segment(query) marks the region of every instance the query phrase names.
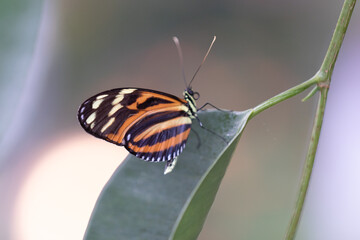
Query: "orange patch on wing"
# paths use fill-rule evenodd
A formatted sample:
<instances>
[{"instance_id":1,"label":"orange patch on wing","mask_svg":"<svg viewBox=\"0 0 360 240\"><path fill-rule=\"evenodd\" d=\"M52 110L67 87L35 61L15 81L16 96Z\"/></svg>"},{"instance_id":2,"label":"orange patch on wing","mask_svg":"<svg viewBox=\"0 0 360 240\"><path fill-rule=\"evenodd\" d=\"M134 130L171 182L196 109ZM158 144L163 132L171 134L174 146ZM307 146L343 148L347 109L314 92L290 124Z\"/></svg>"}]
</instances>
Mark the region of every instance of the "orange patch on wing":
<instances>
[{"instance_id":1,"label":"orange patch on wing","mask_svg":"<svg viewBox=\"0 0 360 240\"><path fill-rule=\"evenodd\" d=\"M179 102L172 106L166 105L166 107L164 107L157 109L153 109L150 111L145 111L143 110L138 112L138 113L131 116L127 118L127 119L122 125L119 129L116 134L111 133L106 135L106 138L111 141L116 142L120 144L123 140L127 131L135 124L143 118L149 115L154 114L159 112L172 111L179 111L184 110L182 111L187 111L188 108L185 105L179 104Z\"/></svg>"},{"instance_id":2,"label":"orange patch on wing","mask_svg":"<svg viewBox=\"0 0 360 240\"><path fill-rule=\"evenodd\" d=\"M135 152L145 152L143 153L152 152L156 152L163 151L171 147L181 143L184 139L187 139L191 129L190 128L185 131L171 138L170 138L163 142L160 142L150 146L148 145L141 147L139 147L130 143L129 143L128 147L134 151Z\"/></svg>"},{"instance_id":3,"label":"orange patch on wing","mask_svg":"<svg viewBox=\"0 0 360 240\"><path fill-rule=\"evenodd\" d=\"M188 117L182 116L163 122L161 122L150 127L143 132L138 135L134 138L135 143L136 142L142 139L161 132L162 131L175 127L185 124L191 124L191 119Z\"/></svg>"},{"instance_id":4,"label":"orange patch on wing","mask_svg":"<svg viewBox=\"0 0 360 240\"><path fill-rule=\"evenodd\" d=\"M185 100L181 99L179 101L176 99L171 98L167 96L151 92L141 92L141 94L136 100L133 104L126 106L128 109L137 110L137 105L143 103L150 98L153 97L161 99L163 99L170 102L171 103L162 104L158 104L154 106L151 106L145 109L148 111L162 108L167 107L165 108L170 107L179 106L183 105L187 103Z\"/></svg>"}]
</instances>

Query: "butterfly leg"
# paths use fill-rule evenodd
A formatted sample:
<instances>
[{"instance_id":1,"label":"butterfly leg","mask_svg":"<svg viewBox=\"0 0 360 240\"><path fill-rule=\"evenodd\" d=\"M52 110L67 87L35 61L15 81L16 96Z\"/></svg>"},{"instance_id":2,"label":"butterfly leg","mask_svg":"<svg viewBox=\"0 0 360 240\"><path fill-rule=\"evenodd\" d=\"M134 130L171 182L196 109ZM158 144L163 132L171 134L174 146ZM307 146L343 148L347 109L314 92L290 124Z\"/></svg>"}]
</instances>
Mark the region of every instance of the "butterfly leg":
<instances>
[{"instance_id":1,"label":"butterfly leg","mask_svg":"<svg viewBox=\"0 0 360 240\"><path fill-rule=\"evenodd\" d=\"M204 108L208 105L209 105L214 108L220 111L224 112L228 112L230 111L223 110L219 108L208 102L204 104L204 105L197 109L197 111L200 111L204 109L202 108Z\"/></svg>"},{"instance_id":2,"label":"butterfly leg","mask_svg":"<svg viewBox=\"0 0 360 240\"><path fill-rule=\"evenodd\" d=\"M225 138L213 131L205 127L204 127L202 123L198 117L197 115L196 118L199 123L200 127L216 136L223 140L225 143L229 143L228 142Z\"/></svg>"},{"instance_id":3,"label":"butterfly leg","mask_svg":"<svg viewBox=\"0 0 360 240\"><path fill-rule=\"evenodd\" d=\"M168 173L172 172L175 166L177 161L177 157L168 161L166 161L165 169L164 171L164 175L168 174Z\"/></svg>"}]
</instances>

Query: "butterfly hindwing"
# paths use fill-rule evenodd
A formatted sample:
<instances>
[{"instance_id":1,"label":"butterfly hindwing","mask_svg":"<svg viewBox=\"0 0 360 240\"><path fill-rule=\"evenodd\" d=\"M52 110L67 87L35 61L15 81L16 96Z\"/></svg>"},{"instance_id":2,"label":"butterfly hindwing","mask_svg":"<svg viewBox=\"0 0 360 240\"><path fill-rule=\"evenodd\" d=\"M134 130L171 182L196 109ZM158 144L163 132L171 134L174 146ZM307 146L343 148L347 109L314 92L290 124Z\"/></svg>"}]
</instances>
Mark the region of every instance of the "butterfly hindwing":
<instances>
[{"instance_id":1,"label":"butterfly hindwing","mask_svg":"<svg viewBox=\"0 0 360 240\"><path fill-rule=\"evenodd\" d=\"M170 112L164 111L166 112L155 113L143 119L128 130L126 137L126 143L125 147L132 153L138 157L148 161L169 161L179 155L184 149L191 127L191 119L184 111L176 111Z\"/></svg>"},{"instance_id":2,"label":"butterfly hindwing","mask_svg":"<svg viewBox=\"0 0 360 240\"><path fill-rule=\"evenodd\" d=\"M83 128L89 133L95 136L118 145L124 146L133 154L147 161L168 161L169 158L173 159L183 150L191 128L191 120L188 114L189 110L184 100L172 95L153 90L134 88L120 88L106 91L98 94L88 99L79 107L78 118Z\"/></svg>"}]
</instances>

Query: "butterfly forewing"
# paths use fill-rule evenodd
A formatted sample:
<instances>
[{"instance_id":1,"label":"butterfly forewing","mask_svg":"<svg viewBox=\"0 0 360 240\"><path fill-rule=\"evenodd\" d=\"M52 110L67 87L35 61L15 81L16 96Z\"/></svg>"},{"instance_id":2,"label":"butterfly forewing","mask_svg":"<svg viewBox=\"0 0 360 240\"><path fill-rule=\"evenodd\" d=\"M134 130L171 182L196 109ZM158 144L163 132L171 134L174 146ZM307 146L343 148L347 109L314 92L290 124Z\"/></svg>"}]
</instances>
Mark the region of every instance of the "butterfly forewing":
<instances>
[{"instance_id":1,"label":"butterfly forewing","mask_svg":"<svg viewBox=\"0 0 360 240\"><path fill-rule=\"evenodd\" d=\"M106 91L98 94L85 101L79 108L78 117L82 126L88 133L118 145L124 146L134 155L147 161L168 161L176 157L183 150L191 128L191 120L188 114L189 110L187 106L186 101L175 96L157 91L145 89L131 88L122 88Z\"/></svg>"}]
</instances>

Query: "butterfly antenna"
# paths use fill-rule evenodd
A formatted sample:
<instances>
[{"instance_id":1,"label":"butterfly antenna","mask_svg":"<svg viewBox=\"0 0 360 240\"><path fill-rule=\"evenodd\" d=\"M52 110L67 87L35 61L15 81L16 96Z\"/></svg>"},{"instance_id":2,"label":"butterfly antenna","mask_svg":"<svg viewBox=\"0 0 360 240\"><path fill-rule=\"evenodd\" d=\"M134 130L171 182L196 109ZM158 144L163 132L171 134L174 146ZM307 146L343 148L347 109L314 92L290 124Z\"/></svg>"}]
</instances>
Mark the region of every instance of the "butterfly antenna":
<instances>
[{"instance_id":1,"label":"butterfly antenna","mask_svg":"<svg viewBox=\"0 0 360 240\"><path fill-rule=\"evenodd\" d=\"M197 69L191 80L189 84L189 88L191 85L191 84L198 72L205 61L214 43L216 39L216 36L214 36L209 48L202 62Z\"/></svg>"},{"instance_id":2,"label":"butterfly antenna","mask_svg":"<svg viewBox=\"0 0 360 240\"><path fill-rule=\"evenodd\" d=\"M186 82L186 80L184 68L183 59L182 52L179 40L175 35L173 38L173 40L177 48L178 53L181 67L183 78L186 88L188 86Z\"/></svg>"}]
</instances>

